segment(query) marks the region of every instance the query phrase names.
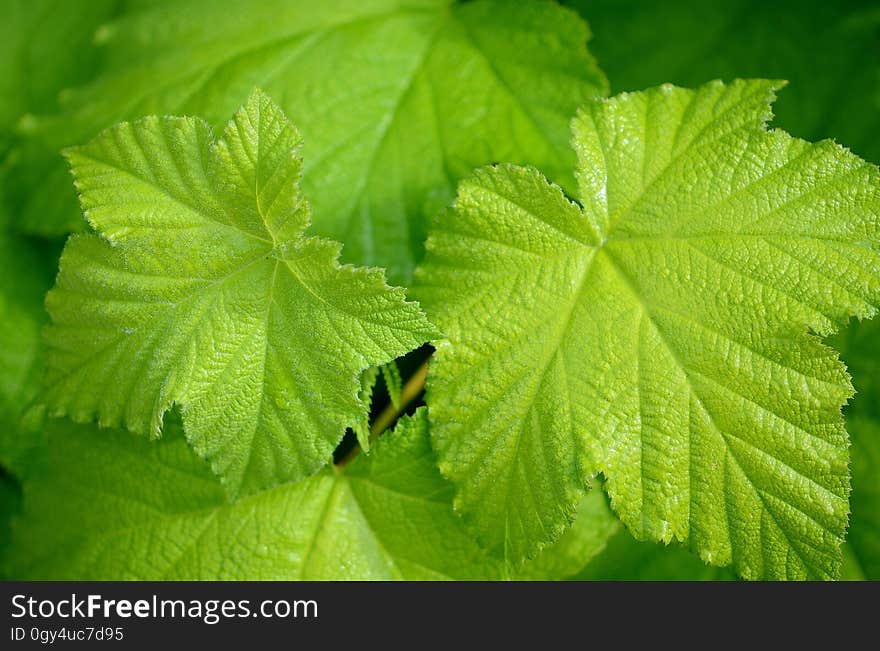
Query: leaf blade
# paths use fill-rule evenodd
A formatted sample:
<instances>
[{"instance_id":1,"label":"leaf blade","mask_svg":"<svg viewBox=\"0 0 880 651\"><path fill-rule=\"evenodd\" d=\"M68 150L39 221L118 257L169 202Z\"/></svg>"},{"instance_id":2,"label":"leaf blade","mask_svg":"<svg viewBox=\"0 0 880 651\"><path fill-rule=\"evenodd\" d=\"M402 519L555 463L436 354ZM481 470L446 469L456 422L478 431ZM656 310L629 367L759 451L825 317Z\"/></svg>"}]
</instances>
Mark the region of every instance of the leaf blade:
<instances>
[{"instance_id":1,"label":"leaf blade","mask_svg":"<svg viewBox=\"0 0 880 651\"><path fill-rule=\"evenodd\" d=\"M539 165L570 185L571 152L567 145L569 116L582 100L604 92L608 85L585 46L590 32L573 12L545 2L502 3L498 0L459 4L445 0L405 3L378 0L356 3L338 0L319 6L263 0L223 6L193 1L127 15L104 31L108 68L94 83L72 94L63 114L39 122L40 136L61 146L86 140L110 124L148 114L202 115L214 126L222 124L252 86L259 85L279 99L305 135L304 192L313 199L314 233L346 242L344 261L386 267L394 282L407 281L422 251L426 220L451 197L455 182L476 167L498 159ZM202 29L205 20L215 26L210 35Z\"/></svg>"},{"instance_id":2,"label":"leaf blade","mask_svg":"<svg viewBox=\"0 0 880 651\"><path fill-rule=\"evenodd\" d=\"M370 456L360 456L339 473L326 469L297 483L279 486L229 502L206 464L189 449L176 422L161 441L149 442L120 430L106 431L56 420L49 425L48 463L40 472L31 471L24 484L24 512L14 523L13 546L5 560L15 578L182 580L286 580L505 579L505 563L483 551L468 534L451 508L451 488L436 471L423 410L401 420L393 433L378 440ZM585 506L581 527L555 558L553 549L540 563L523 569L522 578L560 578L588 560L617 526L602 502ZM73 457L81 462L68 467Z\"/></svg>"},{"instance_id":3,"label":"leaf blade","mask_svg":"<svg viewBox=\"0 0 880 651\"><path fill-rule=\"evenodd\" d=\"M308 206L299 191L299 135L280 110L258 91L232 120L224 138L215 143L206 122L187 118L150 118L112 128L92 143L68 153L89 219L100 234L73 236L65 250L56 287L46 301L53 323L46 333L50 348L47 399L54 412L87 422L97 416L105 426L122 424L136 432L158 436L165 412L177 403L181 408L187 435L198 453L209 458L232 495L257 491L280 482L302 478L326 464L346 427L356 424L365 408L357 396L359 372L371 365L382 364L420 345L432 330L415 304L407 303L402 289L387 286L382 272L338 265L339 245L301 234L308 222ZM272 197L269 205L259 202L267 188Z\"/></svg>"},{"instance_id":4,"label":"leaf blade","mask_svg":"<svg viewBox=\"0 0 880 651\"><path fill-rule=\"evenodd\" d=\"M717 81L692 91L667 86L587 104L572 123L583 211L531 170L503 166L482 171L462 184L455 206L438 221L419 280L418 296L443 333L429 386L433 434L443 472L458 485L458 505L488 542L527 557L564 527L586 475L602 471L614 508L637 538L686 542L708 562L735 565L747 578L830 578L838 573L848 508L847 436L838 410L851 394L849 379L837 356L806 331L831 332L853 315L873 315L880 293L878 226L880 203L876 169L830 143L808 144L764 128L775 82L745 81L724 85ZM484 479L497 473L511 482L492 484ZM830 198L813 202L817 187ZM519 428L518 438L498 434ZM469 398L449 406L462 392Z\"/></svg>"}]
</instances>

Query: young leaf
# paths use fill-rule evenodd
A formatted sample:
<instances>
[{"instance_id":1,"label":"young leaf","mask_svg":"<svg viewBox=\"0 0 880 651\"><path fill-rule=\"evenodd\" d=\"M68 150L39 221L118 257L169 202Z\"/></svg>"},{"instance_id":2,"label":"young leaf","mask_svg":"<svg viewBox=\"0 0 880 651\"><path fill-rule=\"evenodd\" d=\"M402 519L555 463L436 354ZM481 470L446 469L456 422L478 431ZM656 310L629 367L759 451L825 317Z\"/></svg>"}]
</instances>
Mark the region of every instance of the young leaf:
<instances>
[{"instance_id":1,"label":"young leaf","mask_svg":"<svg viewBox=\"0 0 880 651\"><path fill-rule=\"evenodd\" d=\"M365 407L358 398L360 372L369 366L384 363L419 346L432 330L416 305L405 302L403 290L386 286L382 272L338 265L339 244L303 235L310 210L299 189L301 137L268 97L256 91L215 143L208 125L199 119L152 117L114 127L86 145L67 152L86 215L100 235L74 235L64 249L57 284L46 300L50 315L47 401L54 411L84 422L97 416L105 426L124 424L133 431L158 436L166 410L179 403L188 437L198 453L208 458L233 496L307 476L326 463L346 428L359 421Z\"/></svg>"},{"instance_id":2,"label":"young leaf","mask_svg":"<svg viewBox=\"0 0 880 651\"><path fill-rule=\"evenodd\" d=\"M361 387L359 393L359 398L361 402L366 408L366 412L364 412L358 422L353 425L353 430L357 438L358 444L363 451L369 452L370 446L370 409L372 402L375 387L379 374L379 368L374 366L363 371L361 378Z\"/></svg>"},{"instance_id":3,"label":"young leaf","mask_svg":"<svg viewBox=\"0 0 880 651\"><path fill-rule=\"evenodd\" d=\"M328 468L296 484L287 484L228 503L208 468L187 446L174 425L163 441L150 443L121 431L99 431L93 426L75 426L62 421L52 424L47 473L25 482L24 514L14 529L14 545L9 558L14 578L89 579L251 579L498 579L504 574L504 563L485 554L466 533L451 508L451 486L437 473L427 433L424 410L401 420L395 432L378 439L370 456L360 455L341 474ZM605 530L611 514L597 510L593 516Z\"/></svg>"},{"instance_id":4,"label":"young leaf","mask_svg":"<svg viewBox=\"0 0 880 651\"><path fill-rule=\"evenodd\" d=\"M877 170L831 142L811 144L765 128L774 82L738 81L729 85L713 82L693 91L667 86L587 104L573 123L581 206L570 201L536 171L508 165L484 169L460 186L455 206L438 220L429 241L418 294L447 339L439 343L427 391L441 470L458 485L457 504L488 542L514 557L526 555L560 534L574 508L584 476L604 472L613 507L638 539L684 541L710 564L733 563L746 578L836 577L848 511L848 442L839 409L852 392L848 377L836 354L807 332L829 333L851 315L870 316L880 296L880 187Z\"/></svg>"},{"instance_id":5,"label":"young leaf","mask_svg":"<svg viewBox=\"0 0 880 651\"><path fill-rule=\"evenodd\" d=\"M396 362L392 361L379 367L371 367L363 372L361 378L361 389L359 395L362 402L367 408L367 412L363 414L361 419L352 427L357 438L358 444L363 451L369 452L371 439L370 430L371 430L369 409L371 405L376 384L381 372L392 405L399 410L401 403L402 381Z\"/></svg>"},{"instance_id":6,"label":"young leaf","mask_svg":"<svg viewBox=\"0 0 880 651\"><path fill-rule=\"evenodd\" d=\"M401 404L401 396L403 384L399 369L395 361L393 361L380 367L382 375L390 400L395 407L399 408Z\"/></svg>"},{"instance_id":7,"label":"young leaf","mask_svg":"<svg viewBox=\"0 0 880 651\"><path fill-rule=\"evenodd\" d=\"M462 3L445 0L325 0L321 2L291 2L287 0L235 0L221 3L193 0L176 2L131 15L101 31L109 69L94 83L71 95L64 114L39 126L38 137L64 144L79 143L111 124L147 114L203 115L213 126L225 121L251 87L258 84L279 101L305 136L304 190L313 203L315 232L345 242L344 260L387 267L394 282L405 281L421 253L426 217L450 201L456 181L478 166L501 160L538 165L559 182L568 182L573 158L567 143L567 120L583 100L605 92L607 84L585 48L589 30L574 13L548 2L490 0Z\"/></svg>"}]
</instances>

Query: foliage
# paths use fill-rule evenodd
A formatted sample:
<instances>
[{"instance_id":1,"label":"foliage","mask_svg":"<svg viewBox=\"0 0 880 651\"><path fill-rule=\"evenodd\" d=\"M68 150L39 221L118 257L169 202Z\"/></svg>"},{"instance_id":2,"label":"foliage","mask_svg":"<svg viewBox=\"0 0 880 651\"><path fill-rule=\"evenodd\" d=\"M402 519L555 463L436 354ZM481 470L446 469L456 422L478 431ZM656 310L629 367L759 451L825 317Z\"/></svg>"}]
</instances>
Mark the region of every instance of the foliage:
<instances>
[{"instance_id":1,"label":"foliage","mask_svg":"<svg viewBox=\"0 0 880 651\"><path fill-rule=\"evenodd\" d=\"M95 0L13 0L0 32L0 441L0 573L12 579L419 579L489 580L880 579L880 326L870 320L880 301L880 177L877 138L880 92L880 13L867 2L644 1L455 0Z\"/></svg>"}]
</instances>

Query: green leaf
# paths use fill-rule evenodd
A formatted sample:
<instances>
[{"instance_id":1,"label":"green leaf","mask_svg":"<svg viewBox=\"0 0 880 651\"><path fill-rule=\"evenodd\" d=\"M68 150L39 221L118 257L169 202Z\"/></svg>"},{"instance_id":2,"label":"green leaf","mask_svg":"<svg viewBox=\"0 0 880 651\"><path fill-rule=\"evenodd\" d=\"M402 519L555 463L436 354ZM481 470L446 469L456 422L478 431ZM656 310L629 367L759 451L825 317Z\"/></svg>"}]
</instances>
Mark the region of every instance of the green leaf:
<instances>
[{"instance_id":1,"label":"green leaf","mask_svg":"<svg viewBox=\"0 0 880 651\"><path fill-rule=\"evenodd\" d=\"M850 524L845 552L850 566L849 576L880 581L880 320L876 319L870 322L854 323L846 330L831 340L830 344L839 349L851 372L857 395L845 410L848 428L852 440L851 455L852 488Z\"/></svg>"},{"instance_id":2,"label":"green leaf","mask_svg":"<svg viewBox=\"0 0 880 651\"><path fill-rule=\"evenodd\" d=\"M827 578L837 576L848 511L848 441L839 410L852 392L847 373L834 352L806 331L828 334L852 315L869 316L880 296L880 187L877 169L830 142L811 144L765 128L774 82L740 80L727 86L715 81L694 91L667 86L587 104L573 122L580 206L535 170L506 165L481 170L460 186L455 205L436 222L417 294L447 339L440 341L427 386L433 435L443 473L458 485L457 504L488 544L515 558L527 555L560 534L575 508L585 477L602 471L615 510L638 539L685 542L710 564L732 564L747 578Z\"/></svg>"},{"instance_id":3,"label":"green leaf","mask_svg":"<svg viewBox=\"0 0 880 651\"><path fill-rule=\"evenodd\" d=\"M374 366L364 370L361 376L361 388L359 394L359 398L362 404L366 407L366 411L359 420L353 427L360 448L365 452L369 452L370 446L370 408L372 403L374 390L379 374L379 368Z\"/></svg>"},{"instance_id":4,"label":"green leaf","mask_svg":"<svg viewBox=\"0 0 880 651\"><path fill-rule=\"evenodd\" d=\"M122 431L99 431L93 426L75 426L59 420L51 426L48 468L25 483L24 516L16 522L13 548L8 560L13 576L20 579L244 579L498 579L504 572L503 562L486 555L466 533L451 508L451 486L437 473L427 433L424 410L401 420L395 432L378 439L370 456L361 455L342 472L327 469L298 483L284 485L228 503L209 469L187 446L175 425L162 441L149 442Z\"/></svg>"},{"instance_id":5,"label":"green leaf","mask_svg":"<svg viewBox=\"0 0 880 651\"><path fill-rule=\"evenodd\" d=\"M559 182L570 184L572 158L566 125L575 108L587 98L604 92L607 84L586 49L587 28L574 13L548 2L487 0L459 4L448 0L332 0L318 3L272 0L206 1L177 2L130 15L102 31L107 69L96 82L70 95L65 114L37 125L35 137L62 145L77 144L113 123L147 114L203 115L213 126L225 121L254 84L266 89L295 121L305 136L304 190L313 202L315 232L345 242L344 260L386 267L394 281L406 280L421 253L426 217L451 200L455 182L477 166L501 160L538 165ZM46 214L56 229L72 226Z\"/></svg>"},{"instance_id":6,"label":"green leaf","mask_svg":"<svg viewBox=\"0 0 880 651\"><path fill-rule=\"evenodd\" d=\"M326 463L346 428L358 422L365 408L358 397L362 369L387 362L419 346L433 331L416 305L405 302L403 289L387 287L381 270L338 265L339 244L303 235L310 209L299 191L300 135L267 96L256 92L229 124L222 138L214 142L209 126L200 119L151 117L112 128L88 144L68 152L85 213L99 235L74 235L65 246L56 287L46 301L53 322L46 335L50 346L46 398L53 412L112 426L123 424L135 432L158 436L166 410L180 404L187 436L198 453L209 459L232 496L307 476Z\"/></svg>"},{"instance_id":7,"label":"green leaf","mask_svg":"<svg viewBox=\"0 0 880 651\"><path fill-rule=\"evenodd\" d=\"M773 123L793 134L811 140L833 137L867 159L880 162L880 76L880 12L871 0L839 0L832 2L804 2L800 0L719 0L709 3L698 0L670 0L660 3L649 0L564 0L590 22L596 36L591 46L613 84L613 92L637 90L668 82L683 86L696 86L711 79L744 77L788 79L791 84L774 108L777 117Z\"/></svg>"}]
</instances>

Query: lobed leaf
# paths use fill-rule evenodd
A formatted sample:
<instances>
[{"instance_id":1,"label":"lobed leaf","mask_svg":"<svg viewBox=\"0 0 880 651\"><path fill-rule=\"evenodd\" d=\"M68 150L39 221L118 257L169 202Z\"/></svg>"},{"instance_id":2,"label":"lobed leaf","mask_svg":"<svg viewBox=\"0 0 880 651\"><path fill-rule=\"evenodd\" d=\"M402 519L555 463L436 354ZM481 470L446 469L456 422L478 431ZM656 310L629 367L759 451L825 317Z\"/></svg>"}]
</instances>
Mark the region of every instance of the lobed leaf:
<instances>
[{"instance_id":1,"label":"lobed leaf","mask_svg":"<svg viewBox=\"0 0 880 651\"><path fill-rule=\"evenodd\" d=\"M405 302L403 289L387 287L382 271L338 265L339 244L303 235L310 209L300 192L300 136L278 107L257 91L228 125L222 138L214 142L209 126L199 119L150 117L110 129L90 143L67 152L85 212L98 234L74 235L64 249L57 284L46 301L53 322L47 333L49 348L46 399L54 414L68 414L80 422L98 418L103 426L123 425L136 432L158 436L166 410L179 404L188 439L222 477L231 496L310 475L327 462L346 429L359 421L365 408L358 396L360 373L369 366L383 364L419 346L433 331L416 305Z\"/></svg>"},{"instance_id":2,"label":"lobed leaf","mask_svg":"<svg viewBox=\"0 0 880 651\"><path fill-rule=\"evenodd\" d=\"M747 578L831 578L837 575L849 508L848 438L839 411L853 390L837 354L807 332L831 333L852 315L871 316L880 297L880 186L877 169L829 141L811 144L766 128L775 81L739 81L726 85L716 81L692 91L668 86L587 104L572 123L580 204L573 202L535 170L507 165L483 169L461 184L453 209L440 217L431 235L417 294L447 339L440 341L428 385L428 399L441 469L458 486L457 504L489 544L513 558L527 556L558 536L571 516L586 477L602 472L615 510L637 539L685 542L710 564L732 564Z\"/></svg>"}]
</instances>

